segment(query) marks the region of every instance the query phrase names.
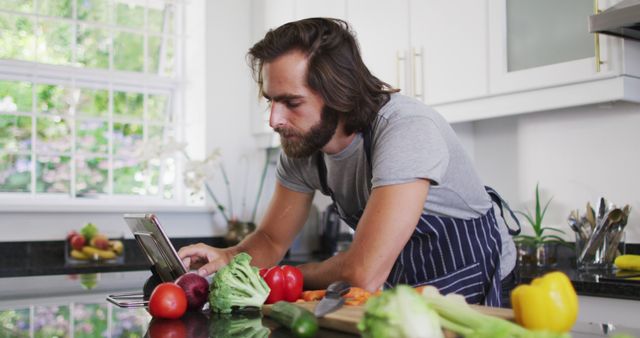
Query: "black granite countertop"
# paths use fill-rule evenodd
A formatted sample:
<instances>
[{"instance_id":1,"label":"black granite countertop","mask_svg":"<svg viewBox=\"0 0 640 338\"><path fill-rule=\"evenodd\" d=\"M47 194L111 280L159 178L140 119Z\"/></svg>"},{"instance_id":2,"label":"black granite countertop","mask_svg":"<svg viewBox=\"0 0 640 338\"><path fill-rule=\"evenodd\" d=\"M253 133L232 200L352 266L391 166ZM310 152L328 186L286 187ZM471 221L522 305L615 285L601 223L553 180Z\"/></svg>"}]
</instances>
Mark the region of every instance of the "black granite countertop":
<instances>
[{"instance_id":1,"label":"black granite countertop","mask_svg":"<svg viewBox=\"0 0 640 338\"><path fill-rule=\"evenodd\" d=\"M88 262L73 263L65 260L65 241L5 242L0 242L0 277L11 277L47 275L93 273L100 272L115 272L145 270L149 270L149 264L144 254L134 239L123 239L124 249L124 257L112 263ZM186 245L200 242L219 247L225 247L224 239L219 237L212 238L174 238L170 240L176 249Z\"/></svg>"},{"instance_id":2,"label":"black granite countertop","mask_svg":"<svg viewBox=\"0 0 640 338\"><path fill-rule=\"evenodd\" d=\"M148 270L149 266L147 261L134 239L123 240L125 247L123 261L116 263L93 263L69 264L65 259L65 248L64 241L4 242L0 242L0 277L8 277L77 274L103 272L118 272ZM533 266L518 266L520 283L527 283L546 272L556 270L562 271L568 275L579 295L636 300L640 300L640 280L629 279L624 281L618 278L624 272L614 271L578 271L575 266L575 257L565 251L555 266L541 268ZM179 248L186 245L200 242L219 247L225 247L224 239L220 237L212 238L171 238L174 247ZM288 256L280 263L285 264L296 265L311 261L317 261L327 258L319 255ZM640 245L634 245L628 246L627 253L638 253Z\"/></svg>"},{"instance_id":3,"label":"black granite countertop","mask_svg":"<svg viewBox=\"0 0 640 338\"><path fill-rule=\"evenodd\" d=\"M571 251L565 251L559 254L560 257L555 265L546 267L540 267L528 265L522 265L517 267L520 283L529 283L532 279L540 276L547 272L554 271L562 271L568 276L579 295L612 298L635 300L640 300L640 277L625 278L625 276L634 276L640 273L640 271L623 271L615 269L601 270L588 270L584 271L576 269L575 256ZM627 245L627 253L638 254L639 244Z\"/></svg>"}]
</instances>

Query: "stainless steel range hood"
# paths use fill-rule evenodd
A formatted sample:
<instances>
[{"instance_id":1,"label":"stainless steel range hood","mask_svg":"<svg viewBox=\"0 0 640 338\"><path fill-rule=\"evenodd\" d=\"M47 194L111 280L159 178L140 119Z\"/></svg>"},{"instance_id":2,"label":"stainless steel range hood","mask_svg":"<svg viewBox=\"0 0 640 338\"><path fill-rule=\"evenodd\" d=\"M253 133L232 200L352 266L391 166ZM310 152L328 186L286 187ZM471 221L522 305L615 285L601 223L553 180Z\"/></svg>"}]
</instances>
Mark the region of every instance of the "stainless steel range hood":
<instances>
[{"instance_id":1,"label":"stainless steel range hood","mask_svg":"<svg viewBox=\"0 0 640 338\"><path fill-rule=\"evenodd\" d=\"M598 14L589 16L589 32L607 34L640 41L640 0L624 0L610 8L605 10Z\"/></svg>"}]
</instances>

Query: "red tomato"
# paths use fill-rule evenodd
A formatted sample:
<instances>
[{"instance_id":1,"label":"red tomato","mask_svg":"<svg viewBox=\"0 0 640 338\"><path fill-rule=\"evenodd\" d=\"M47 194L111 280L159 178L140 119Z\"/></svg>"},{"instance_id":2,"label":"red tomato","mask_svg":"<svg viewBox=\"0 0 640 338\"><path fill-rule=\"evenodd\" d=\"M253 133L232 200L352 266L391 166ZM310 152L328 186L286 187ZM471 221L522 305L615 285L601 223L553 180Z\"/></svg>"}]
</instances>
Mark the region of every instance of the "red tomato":
<instances>
[{"instance_id":1,"label":"red tomato","mask_svg":"<svg viewBox=\"0 0 640 338\"><path fill-rule=\"evenodd\" d=\"M153 318L149 324L148 333L148 338L187 338L188 336L186 326L181 320L177 319L173 319Z\"/></svg>"},{"instance_id":2,"label":"red tomato","mask_svg":"<svg viewBox=\"0 0 640 338\"><path fill-rule=\"evenodd\" d=\"M261 269L260 274L264 279L271 290L269 295L265 302L267 304L271 304L283 300L290 302L295 302L299 297L302 292L303 284L303 276L300 270L295 267L286 265L282 266L274 266L268 269Z\"/></svg>"},{"instance_id":3,"label":"red tomato","mask_svg":"<svg viewBox=\"0 0 640 338\"><path fill-rule=\"evenodd\" d=\"M176 319L181 317L185 312L187 308L187 299L184 290L176 284L168 282L157 285L151 295L149 301L149 311L152 316L155 317L170 319Z\"/></svg>"}]
</instances>

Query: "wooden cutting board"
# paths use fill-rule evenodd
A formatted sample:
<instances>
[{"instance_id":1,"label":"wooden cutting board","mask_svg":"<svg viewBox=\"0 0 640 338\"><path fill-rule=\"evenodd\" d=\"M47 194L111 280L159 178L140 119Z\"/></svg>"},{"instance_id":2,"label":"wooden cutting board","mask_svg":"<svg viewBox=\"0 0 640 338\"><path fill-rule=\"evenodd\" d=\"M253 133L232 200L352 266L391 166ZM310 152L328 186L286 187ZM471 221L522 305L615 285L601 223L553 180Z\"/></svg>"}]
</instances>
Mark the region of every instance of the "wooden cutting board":
<instances>
[{"instance_id":1,"label":"wooden cutting board","mask_svg":"<svg viewBox=\"0 0 640 338\"><path fill-rule=\"evenodd\" d=\"M363 316L364 312L364 306L354 306L346 305L335 311L328 314L321 318L318 318L318 323L320 327L331 329L354 334L360 334L356 326ZM513 321L514 317L513 313L511 309L497 308L475 305L471 305L471 307L485 314ZM315 302L306 302L294 303L312 312L318 302L314 301ZM272 305L264 305L262 309L264 315L269 316Z\"/></svg>"}]
</instances>

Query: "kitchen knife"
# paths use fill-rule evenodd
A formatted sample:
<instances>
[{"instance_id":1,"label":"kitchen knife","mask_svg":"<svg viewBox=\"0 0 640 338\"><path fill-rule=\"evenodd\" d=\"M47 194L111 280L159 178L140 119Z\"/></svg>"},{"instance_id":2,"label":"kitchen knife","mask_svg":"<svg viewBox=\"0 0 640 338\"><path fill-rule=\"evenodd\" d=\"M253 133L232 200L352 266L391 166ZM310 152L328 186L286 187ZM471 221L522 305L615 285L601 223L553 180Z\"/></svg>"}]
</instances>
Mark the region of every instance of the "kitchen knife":
<instances>
[{"instance_id":1,"label":"kitchen knife","mask_svg":"<svg viewBox=\"0 0 640 338\"><path fill-rule=\"evenodd\" d=\"M340 308L344 304L345 300L342 296L348 293L350 290L351 285L347 282L343 281L338 281L330 284L326 290L325 295L316 306L314 310L315 317L322 317L329 313L334 311Z\"/></svg>"}]
</instances>

